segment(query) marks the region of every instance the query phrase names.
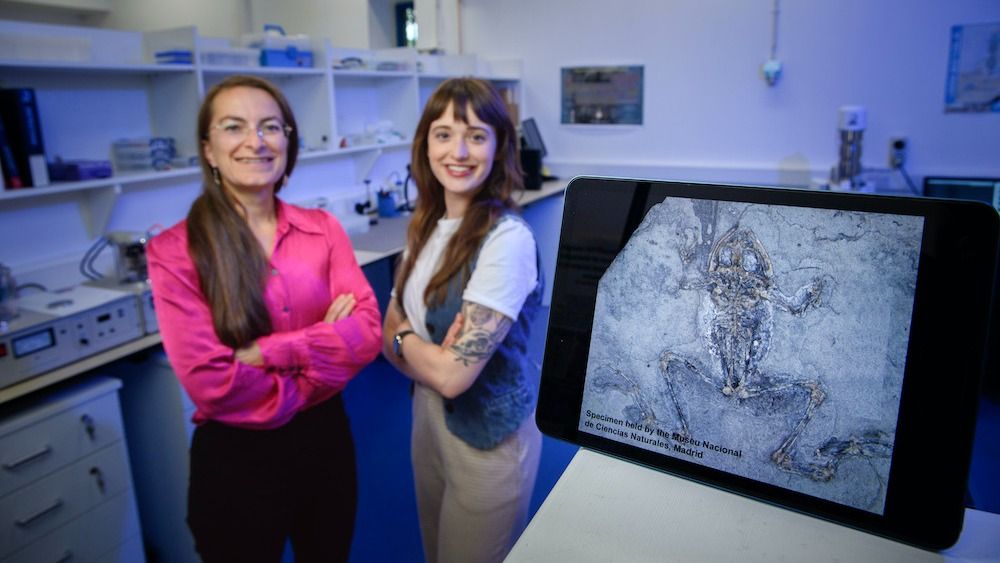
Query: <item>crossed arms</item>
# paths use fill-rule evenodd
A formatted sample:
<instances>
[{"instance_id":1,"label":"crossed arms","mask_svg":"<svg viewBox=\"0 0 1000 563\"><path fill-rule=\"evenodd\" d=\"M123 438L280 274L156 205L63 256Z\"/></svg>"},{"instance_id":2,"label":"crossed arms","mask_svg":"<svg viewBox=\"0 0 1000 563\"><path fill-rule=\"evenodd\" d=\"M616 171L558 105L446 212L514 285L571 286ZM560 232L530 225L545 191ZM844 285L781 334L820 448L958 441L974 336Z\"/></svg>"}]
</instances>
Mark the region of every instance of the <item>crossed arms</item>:
<instances>
[{"instance_id":1,"label":"crossed arms","mask_svg":"<svg viewBox=\"0 0 1000 563\"><path fill-rule=\"evenodd\" d=\"M473 384L485 365L509 331L513 320L492 309L470 301L463 301L460 312L456 316L440 346L415 334L407 335L402 342L403 358L398 357L393 351L393 340L396 333L413 328L409 321L404 319L397 300L393 299L386 312L383 330L383 355L406 376L433 389L446 398L453 398L464 392Z\"/></svg>"}]
</instances>

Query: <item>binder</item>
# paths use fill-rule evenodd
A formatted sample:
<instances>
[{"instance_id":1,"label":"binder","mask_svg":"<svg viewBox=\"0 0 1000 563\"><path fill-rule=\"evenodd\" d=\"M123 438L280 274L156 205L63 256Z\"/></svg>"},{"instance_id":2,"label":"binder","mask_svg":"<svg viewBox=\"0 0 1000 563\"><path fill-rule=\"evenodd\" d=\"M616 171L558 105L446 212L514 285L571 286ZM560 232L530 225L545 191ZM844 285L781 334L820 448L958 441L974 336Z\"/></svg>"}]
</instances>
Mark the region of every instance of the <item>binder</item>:
<instances>
[{"instance_id":1,"label":"binder","mask_svg":"<svg viewBox=\"0 0 1000 563\"><path fill-rule=\"evenodd\" d=\"M24 187L49 185L49 180L41 128L34 88L14 88L12 89L0 89L0 118L4 122L9 145Z\"/></svg>"},{"instance_id":2,"label":"binder","mask_svg":"<svg viewBox=\"0 0 1000 563\"><path fill-rule=\"evenodd\" d=\"M0 173L2 173L3 186L7 189L15 189L25 187L19 173L17 165L14 159L14 155L8 142L6 132L4 126L3 119L0 119Z\"/></svg>"}]
</instances>

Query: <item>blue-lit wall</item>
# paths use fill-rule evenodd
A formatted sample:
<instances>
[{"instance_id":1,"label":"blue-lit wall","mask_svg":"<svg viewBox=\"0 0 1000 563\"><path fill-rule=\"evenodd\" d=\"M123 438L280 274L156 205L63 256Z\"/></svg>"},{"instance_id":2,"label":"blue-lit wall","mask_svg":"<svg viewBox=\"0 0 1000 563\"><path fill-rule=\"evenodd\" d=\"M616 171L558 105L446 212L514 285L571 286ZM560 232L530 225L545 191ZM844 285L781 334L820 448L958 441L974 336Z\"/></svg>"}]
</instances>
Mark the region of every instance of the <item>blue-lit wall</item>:
<instances>
[{"instance_id":1,"label":"blue-lit wall","mask_svg":"<svg viewBox=\"0 0 1000 563\"><path fill-rule=\"evenodd\" d=\"M767 86L758 69L771 53L774 1L607 0L461 0L462 49L488 57L522 59L524 67L525 115L536 119L550 154L545 163L564 173L604 173L634 177L681 177L753 182L806 184L813 175L826 175L838 157L837 108L845 104L866 106L869 120L864 134L862 162L867 167L886 167L890 137L904 134L910 141L908 170L915 176L934 174L1000 175L1000 114L947 114L943 111L951 25L1000 22L1000 3L995 0L902 0L784 1L779 3L776 58L784 63L782 75L774 87ZM560 124L560 69L565 66L612 64L645 65L644 125L615 127Z\"/></svg>"}]
</instances>

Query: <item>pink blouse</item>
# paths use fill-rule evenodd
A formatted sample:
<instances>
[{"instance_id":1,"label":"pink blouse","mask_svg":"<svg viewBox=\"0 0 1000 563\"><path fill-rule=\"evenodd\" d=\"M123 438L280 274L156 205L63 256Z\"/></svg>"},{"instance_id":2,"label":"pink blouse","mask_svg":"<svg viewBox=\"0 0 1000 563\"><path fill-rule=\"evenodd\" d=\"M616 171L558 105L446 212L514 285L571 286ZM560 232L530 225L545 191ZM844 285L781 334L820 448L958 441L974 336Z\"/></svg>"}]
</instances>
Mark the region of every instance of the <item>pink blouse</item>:
<instances>
[{"instance_id":1,"label":"pink blouse","mask_svg":"<svg viewBox=\"0 0 1000 563\"><path fill-rule=\"evenodd\" d=\"M265 365L253 367L236 361L233 350L220 342L214 330L210 308L200 288L198 274L188 253L186 221L182 221L150 240L147 253L155 307L165 350L176 374L197 408L192 421L199 424L209 419L244 428L264 429L282 426L298 412L326 400L342 390L357 373L378 355L381 345L381 319L375 295L357 263L350 241L338 221L325 211L303 209L276 200L277 231L264 298L271 318L273 333L257 339ZM349 317L333 323L323 322L323 316L336 295L354 293L356 305Z\"/></svg>"}]
</instances>

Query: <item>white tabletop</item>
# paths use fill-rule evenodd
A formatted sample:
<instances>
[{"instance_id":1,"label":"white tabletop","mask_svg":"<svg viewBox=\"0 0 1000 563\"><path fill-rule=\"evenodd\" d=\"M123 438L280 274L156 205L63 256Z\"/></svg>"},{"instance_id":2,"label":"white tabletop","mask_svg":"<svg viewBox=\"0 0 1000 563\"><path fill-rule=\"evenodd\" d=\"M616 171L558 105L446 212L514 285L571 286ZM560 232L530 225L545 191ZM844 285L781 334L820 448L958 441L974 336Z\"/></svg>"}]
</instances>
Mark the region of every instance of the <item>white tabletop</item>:
<instances>
[{"instance_id":1,"label":"white tabletop","mask_svg":"<svg viewBox=\"0 0 1000 563\"><path fill-rule=\"evenodd\" d=\"M735 561L875 561L880 563L899 561L1000 561L1000 515L967 509L964 529L957 545L943 552L928 551L794 512L581 448L508 556L507 563L554 562Z\"/></svg>"}]
</instances>

